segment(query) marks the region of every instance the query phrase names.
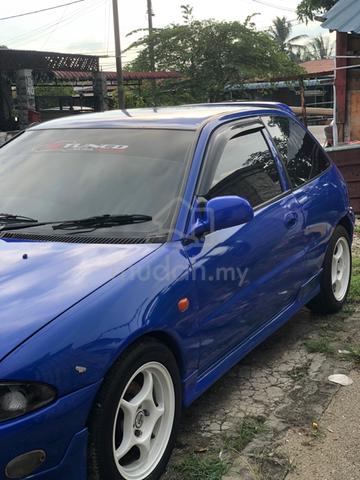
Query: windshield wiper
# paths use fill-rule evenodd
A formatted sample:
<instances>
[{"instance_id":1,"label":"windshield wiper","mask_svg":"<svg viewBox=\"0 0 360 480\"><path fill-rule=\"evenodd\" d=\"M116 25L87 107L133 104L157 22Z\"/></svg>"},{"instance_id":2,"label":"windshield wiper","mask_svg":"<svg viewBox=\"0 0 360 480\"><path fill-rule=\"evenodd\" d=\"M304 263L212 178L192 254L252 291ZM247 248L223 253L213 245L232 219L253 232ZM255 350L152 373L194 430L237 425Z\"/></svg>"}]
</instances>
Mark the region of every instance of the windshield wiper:
<instances>
[{"instance_id":1,"label":"windshield wiper","mask_svg":"<svg viewBox=\"0 0 360 480\"><path fill-rule=\"evenodd\" d=\"M0 223L7 223L5 224L14 223L36 223L39 221L33 218L20 215L5 213L0 213Z\"/></svg>"},{"instance_id":2,"label":"windshield wiper","mask_svg":"<svg viewBox=\"0 0 360 480\"><path fill-rule=\"evenodd\" d=\"M80 219L61 221L40 222L36 220L25 217L15 217L15 219L10 218L10 221L4 218L5 224L0 226L0 231L15 230L49 225L53 225L53 229L69 230L73 231L87 229L94 230L98 228L109 228L115 226L139 223L147 222L152 220L151 216L138 214L116 215L105 214L107 215L96 216ZM0 217L0 224L1 222L1 215Z\"/></svg>"},{"instance_id":3,"label":"windshield wiper","mask_svg":"<svg viewBox=\"0 0 360 480\"><path fill-rule=\"evenodd\" d=\"M147 222L152 220L152 217L148 215L135 214L119 215L115 215L105 214L107 215L96 216L75 220L71 220L62 222L57 224L52 227L55 230L61 229L62 230L73 230L84 229L88 228L92 230L98 228L105 228L122 225L141 223Z\"/></svg>"}]
</instances>

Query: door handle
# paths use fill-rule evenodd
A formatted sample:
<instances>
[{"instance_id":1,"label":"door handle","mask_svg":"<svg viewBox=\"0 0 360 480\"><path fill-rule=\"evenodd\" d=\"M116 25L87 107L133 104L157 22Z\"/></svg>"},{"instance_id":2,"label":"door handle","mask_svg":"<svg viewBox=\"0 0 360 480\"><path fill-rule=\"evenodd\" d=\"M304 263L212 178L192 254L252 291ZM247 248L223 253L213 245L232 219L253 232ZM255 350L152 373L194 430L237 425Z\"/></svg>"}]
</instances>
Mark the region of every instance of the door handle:
<instances>
[{"instance_id":1,"label":"door handle","mask_svg":"<svg viewBox=\"0 0 360 480\"><path fill-rule=\"evenodd\" d=\"M289 228L295 226L298 221L298 215L296 212L292 211L285 215L284 222L286 227Z\"/></svg>"}]
</instances>

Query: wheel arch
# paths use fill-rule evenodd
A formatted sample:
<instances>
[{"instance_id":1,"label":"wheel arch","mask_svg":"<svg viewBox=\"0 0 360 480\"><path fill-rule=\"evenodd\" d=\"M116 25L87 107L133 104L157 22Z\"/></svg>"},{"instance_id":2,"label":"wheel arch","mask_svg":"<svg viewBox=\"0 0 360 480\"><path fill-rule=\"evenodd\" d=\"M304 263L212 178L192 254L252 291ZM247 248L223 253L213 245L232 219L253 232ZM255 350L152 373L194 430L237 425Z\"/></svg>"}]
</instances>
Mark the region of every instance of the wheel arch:
<instances>
[{"instance_id":1,"label":"wheel arch","mask_svg":"<svg viewBox=\"0 0 360 480\"><path fill-rule=\"evenodd\" d=\"M179 369L179 373L182 380L184 380L186 369L184 355L182 351L178 341L170 334L164 331L158 330L146 332L134 338L128 343L124 349L123 348L114 359L104 375L103 380L100 386L100 390L102 384L111 370L118 361L131 350L137 346L140 343L148 341L155 340L161 343L165 346L171 351L175 358L177 365Z\"/></svg>"},{"instance_id":2,"label":"wheel arch","mask_svg":"<svg viewBox=\"0 0 360 480\"><path fill-rule=\"evenodd\" d=\"M127 368L123 366L122 375L118 376L119 379L126 380L126 373L142 350L147 341L148 356L152 357L153 347L160 343L172 353L175 361L179 369L179 373L174 371L174 361L171 361L174 374L179 377L174 384L174 393L178 407L175 410L175 414L172 429L175 424L175 432L179 423L182 407L182 395L183 385L181 381L181 357L180 349L172 335L162 332L155 331L153 332L145 332L144 334L132 339L126 346L116 357L106 373L98 389L87 418L86 426L89 432L88 439L87 465L90 476L93 480L100 480L103 476L101 469L104 471L104 463L99 460L100 456L95 453L96 445L94 438L94 431L97 437L96 425L100 415L108 411L105 407L107 398L102 396L104 387L109 387L111 384L108 376L114 368L128 353L137 348L137 352L133 352L133 357L127 360L128 363ZM169 449L169 444L171 447L169 451L170 453L175 443L175 434L172 432L165 449ZM161 458L161 462L157 463L154 472L164 460L166 465L171 454L165 451L166 457ZM158 476L154 477L151 471L150 478L159 478Z\"/></svg>"},{"instance_id":3,"label":"wheel arch","mask_svg":"<svg viewBox=\"0 0 360 480\"><path fill-rule=\"evenodd\" d=\"M349 214L346 214L345 216L341 218L338 224L339 225L343 226L345 228L349 235L349 236L351 240L354 232L354 227L353 223L349 217Z\"/></svg>"},{"instance_id":4,"label":"wheel arch","mask_svg":"<svg viewBox=\"0 0 360 480\"><path fill-rule=\"evenodd\" d=\"M179 370L180 375L183 380L183 376L184 377L186 369L185 364L184 355L179 344L175 338L170 334L166 332L162 331L155 331L146 334L139 338L139 340L154 339L158 341L168 347L173 354L177 363Z\"/></svg>"},{"instance_id":5,"label":"wheel arch","mask_svg":"<svg viewBox=\"0 0 360 480\"><path fill-rule=\"evenodd\" d=\"M119 354L114 360L112 364L113 365L124 355L130 350L134 348L138 343L155 340L161 343L165 346L171 351L174 356L179 369L180 377L184 379L186 368L184 356L179 343L174 336L167 332L162 330L153 330L155 331L144 332L140 335L132 339L129 343ZM111 366L109 370L112 368Z\"/></svg>"}]
</instances>

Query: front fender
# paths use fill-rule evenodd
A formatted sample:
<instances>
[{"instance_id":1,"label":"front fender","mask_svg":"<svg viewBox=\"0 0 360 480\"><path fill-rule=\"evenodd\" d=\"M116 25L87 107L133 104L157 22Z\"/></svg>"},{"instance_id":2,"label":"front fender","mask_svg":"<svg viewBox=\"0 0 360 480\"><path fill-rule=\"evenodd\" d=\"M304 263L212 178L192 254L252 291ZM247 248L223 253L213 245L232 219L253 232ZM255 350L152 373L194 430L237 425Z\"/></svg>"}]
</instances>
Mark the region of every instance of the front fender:
<instances>
[{"instance_id":1,"label":"front fender","mask_svg":"<svg viewBox=\"0 0 360 480\"><path fill-rule=\"evenodd\" d=\"M184 253L180 242L173 242L162 246L152 254L84 299L31 337L0 363L0 379L39 381L55 386L61 396L97 382L103 378L111 366L126 348L139 337L154 332L161 332L171 336L178 346L183 366L182 375L184 379L196 370L198 365L199 337L197 322L197 303L196 294L191 277L190 265ZM186 296L190 301L190 308L182 314L177 305L179 300Z\"/></svg>"}]
</instances>

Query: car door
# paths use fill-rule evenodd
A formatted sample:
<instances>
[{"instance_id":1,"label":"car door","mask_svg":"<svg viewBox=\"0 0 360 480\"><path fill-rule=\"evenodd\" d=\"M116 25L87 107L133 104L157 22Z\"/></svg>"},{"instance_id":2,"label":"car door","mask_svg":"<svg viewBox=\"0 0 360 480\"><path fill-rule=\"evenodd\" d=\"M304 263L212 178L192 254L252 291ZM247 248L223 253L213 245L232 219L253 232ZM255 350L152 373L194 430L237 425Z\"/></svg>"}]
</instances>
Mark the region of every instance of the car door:
<instances>
[{"instance_id":1,"label":"car door","mask_svg":"<svg viewBox=\"0 0 360 480\"><path fill-rule=\"evenodd\" d=\"M193 269L193 276L199 297L199 322L203 339L200 360L200 369L205 369L244 340L253 332L273 318L294 301L301 283L301 268L303 237L302 227L303 221L301 208L281 177L281 162L274 158L271 152L263 123L258 120L248 120L223 127L213 135L203 166L197 195L207 200L224 195L237 195L246 198L255 210L253 220L246 224L211 232L203 238L185 247Z\"/></svg>"},{"instance_id":2,"label":"car door","mask_svg":"<svg viewBox=\"0 0 360 480\"><path fill-rule=\"evenodd\" d=\"M318 143L303 126L293 119L285 116L270 116L262 118L275 143L287 170L294 196L302 207L304 214L304 233L306 245L306 253L303 266L304 273L309 281L320 271L328 239L332 231L332 226L338 222L337 218L340 208L337 182L332 182L332 173L328 169L330 162L325 153Z\"/></svg>"}]
</instances>

